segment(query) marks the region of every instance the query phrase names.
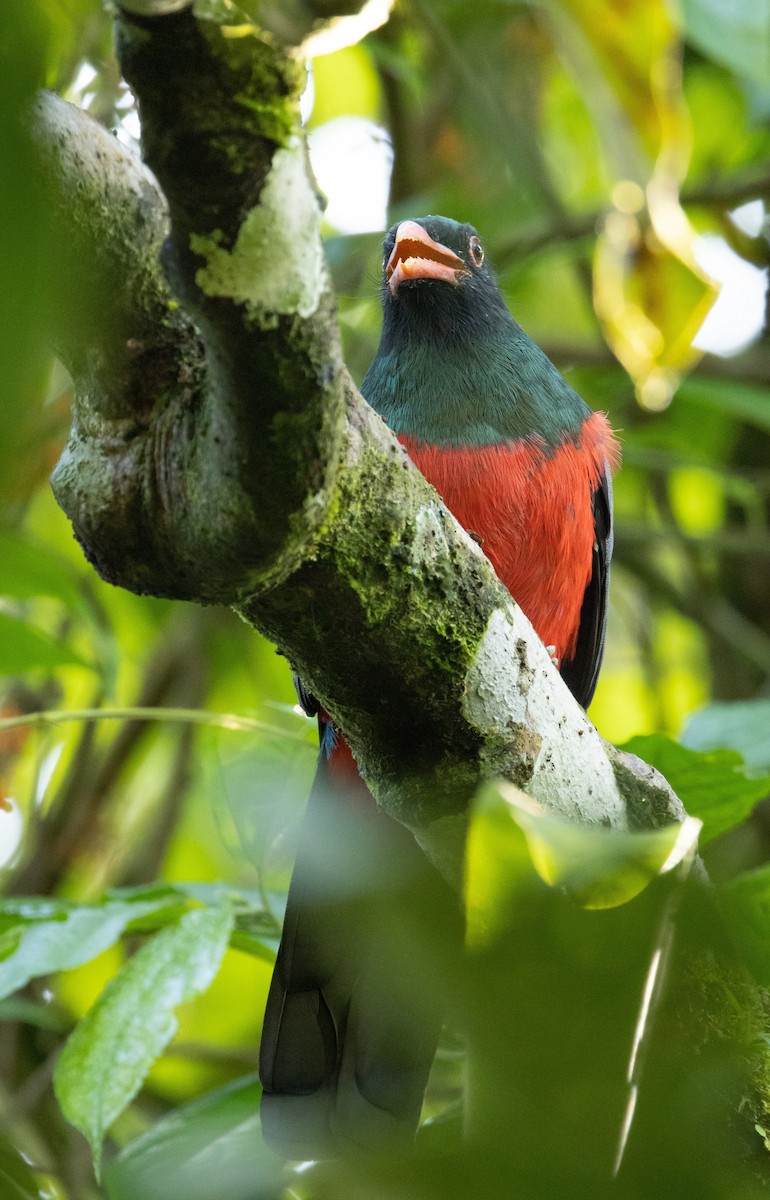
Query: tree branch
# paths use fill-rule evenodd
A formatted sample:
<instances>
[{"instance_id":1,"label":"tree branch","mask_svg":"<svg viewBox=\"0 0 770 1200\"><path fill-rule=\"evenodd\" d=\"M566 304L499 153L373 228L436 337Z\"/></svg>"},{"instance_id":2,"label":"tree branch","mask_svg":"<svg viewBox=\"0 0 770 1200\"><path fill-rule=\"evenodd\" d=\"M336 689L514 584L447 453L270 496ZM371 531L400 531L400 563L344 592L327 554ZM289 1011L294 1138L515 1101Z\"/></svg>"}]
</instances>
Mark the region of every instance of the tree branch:
<instances>
[{"instance_id":1,"label":"tree branch","mask_svg":"<svg viewBox=\"0 0 770 1200\"><path fill-rule=\"evenodd\" d=\"M145 152L164 193L108 134L52 96L39 103L34 124L57 203L61 258L81 267L54 318L57 344L76 381L77 396L72 437L53 478L54 488L89 556L105 578L135 591L233 605L285 654L344 730L379 803L410 827L449 876L458 879L468 803L482 779L501 774L569 819L620 826L678 820L683 809L664 781L609 751L572 698L538 639L474 542L467 536L352 384L343 364L319 233L320 218L296 111L301 75L294 60L266 36L237 36L186 11L157 18L124 17L118 37L123 68L139 98ZM165 194L171 231L163 253L171 292L156 262L166 223Z\"/></svg>"}]
</instances>

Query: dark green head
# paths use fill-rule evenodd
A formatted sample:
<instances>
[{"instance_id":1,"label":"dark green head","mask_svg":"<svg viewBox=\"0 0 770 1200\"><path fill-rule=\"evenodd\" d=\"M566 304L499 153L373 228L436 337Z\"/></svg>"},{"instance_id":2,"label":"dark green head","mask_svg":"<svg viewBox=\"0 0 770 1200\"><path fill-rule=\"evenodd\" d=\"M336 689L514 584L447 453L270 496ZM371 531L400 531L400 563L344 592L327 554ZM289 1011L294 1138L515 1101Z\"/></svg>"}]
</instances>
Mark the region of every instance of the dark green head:
<instances>
[{"instance_id":1,"label":"dark green head","mask_svg":"<svg viewBox=\"0 0 770 1200\"><path fill-rule=\"evenodd\" d=\"M442 216L429 216L393 225L385 238L383 264L383 329L379 349L361 386L365 397L395 431L437 444L460 446L499 444L536 436L553 447L578 429L590 410L508 312L476 229Z\"/></svg>"},{"instance_id":2,"label":"dark green head","mask_svg":"<svg viewBox=\"0 0 770 1200\"><path fill-rule=\"evenodd\" d=\"M384 241L383 276L384 338L432 337L441 340L463 339L492 324L510 330L514 322L506 307L480 238L473 226L440 216L429 216L401 222L390 229Z\"/></svg>"}]
</instances>

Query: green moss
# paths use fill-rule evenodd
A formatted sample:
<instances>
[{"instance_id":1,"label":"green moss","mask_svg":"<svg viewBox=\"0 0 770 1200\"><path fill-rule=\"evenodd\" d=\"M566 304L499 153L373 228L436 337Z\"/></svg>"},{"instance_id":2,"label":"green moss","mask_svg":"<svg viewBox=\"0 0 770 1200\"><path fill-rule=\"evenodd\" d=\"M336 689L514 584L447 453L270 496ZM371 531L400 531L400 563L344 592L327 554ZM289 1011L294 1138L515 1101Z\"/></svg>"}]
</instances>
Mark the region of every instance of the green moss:
<instances>
[{"instance_id":1,"label":"green moss","mask_svg":"<svg viewBox=\"0 0 770 1200\"><path fill-rule=\"evenodd\" d=\"M221 20L201 21L200 26L213 52L234 76L230 98L255 119L248 122L257 136L273 141L280 146L285 146L300 129L298 98L305 84L305 69L301 62L290 57L259 27L240 24L233 29L232 14L224 10Z\"/></svg>"},{"instance_id":2,"label":"green moss","mask_svg":"<svg viewBox=\"0 0 770 1200\"><path fill-rule=\"evenodd\" d=\"M239 93L233 96L233 101L247 108L256 115L261 136L273 141L280 146L286 146L298 127L294 104L281 103L277 105L273 102Z\"/></svg>"},{"instance_id":3,"label":"green moss","mask_svg":"<svg viewBox=\"0 0 770 1200\"><path fill-rule=\"evenodd\" d=\"M759 987L736 957L729 942L721 938L719 920L713 908L711 893L706 889L689 889L679 920L679 940L685 949L674 956L672 973L667 986L668 998L659 1017L663 1033L675 1045L686 1046L696 1060L713 1061L722 1069L725 1061L742 1062L745 1066L739 1085L725 1092L725 1102L733 1108L726 1115L753 1173L770 1183L770 1159L756 1126L770 1130L770 997L765 989Z\"/></svg>"},{"instance_id":4,"label":"green moss","mask_svg":"<svg viewBox=\"0 0 770 1200\"><path fill-rule=\"evenodd\" d=\"M366 450L355 470L341 470L328 514L328 528L334 527L335 565L358 598L369 625L376 628L391 620L416 631L428 629L426 644L415 643L415 652L433 671L452 674L465 670L474 658L485 626L472 615L458 589L457 563L463 548L455 538L454 525L445 517L431 489L419 475L409 475L404 498L405 471L402 458L375 446ZM475 607L485 585L481 577L468 579L467 571L460 575L459 587L474 592ZM382 496L399 496L399 502L388 505ZM425 556L426 541L431 544L432 554Z\"/></svg>"}]
</instances>

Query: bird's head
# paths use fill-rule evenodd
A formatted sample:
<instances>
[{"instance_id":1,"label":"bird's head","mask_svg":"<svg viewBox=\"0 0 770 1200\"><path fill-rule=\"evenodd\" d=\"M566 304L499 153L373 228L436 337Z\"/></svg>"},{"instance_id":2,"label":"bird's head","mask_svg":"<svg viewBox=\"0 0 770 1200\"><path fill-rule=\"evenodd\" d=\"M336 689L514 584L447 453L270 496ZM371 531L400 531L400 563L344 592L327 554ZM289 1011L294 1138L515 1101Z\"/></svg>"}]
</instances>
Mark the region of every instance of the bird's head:
<instances>
[{"instance_id":1,"label":"bird's head","mask_svg":"<svg viewBox=\"0 0 770 1200\"><path fill-rule=\"evenodd\" d=\"M453 334L510 319L477 231L471 225L440 216L427 216L403 221L393 226L385 237L383 264L383 300L386 325L394 332L415 327L423 334L429 331Z\"/></svg>"}]
</instances>

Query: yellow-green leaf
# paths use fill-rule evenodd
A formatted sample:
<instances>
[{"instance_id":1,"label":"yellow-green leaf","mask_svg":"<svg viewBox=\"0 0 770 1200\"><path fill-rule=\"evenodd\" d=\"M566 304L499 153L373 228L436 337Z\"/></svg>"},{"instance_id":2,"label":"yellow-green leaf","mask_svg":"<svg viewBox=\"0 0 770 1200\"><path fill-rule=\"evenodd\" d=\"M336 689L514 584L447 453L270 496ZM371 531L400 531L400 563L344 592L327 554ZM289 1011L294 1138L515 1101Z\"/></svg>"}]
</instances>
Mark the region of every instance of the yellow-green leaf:
<instances>
[{"instance_id":1,"label":"yellow-green leaf","mask_svg":"<svg viewBox=\"0 0 770 1200\"><path fill-rule=\"evenodd\" d=\"M59 1058L54 1081L57 1096L65 1117L87 1137L91 1144L98 1175L103 1135L139 1090L148 1071L177 1030L174 1008L205 990L215 977L227 946L233 919L230 906L194 910L184 915L177 925L163 930L136 953L108 985L101 997L72 1033Z\"/></svg>"},{"instance_id":2,"label":"yellow-green leaf","mask_svg":"<svg viewBox=\"0 0 770 1200\"><path fill-rule=\"evenodd\" d=\"M482 940L504 920L517 890L532 884L532 870L548 885L567 894L585 908L596 909L618 906L636 897L653 879L683 865L685 870L695 855L701 822L694 818L653 831L633 831L580 826L566 822L507 782L486 786L477 797L469 835L466 862L466 892L471 940Z\"/></svg>"}]
</instances>

